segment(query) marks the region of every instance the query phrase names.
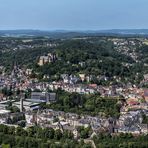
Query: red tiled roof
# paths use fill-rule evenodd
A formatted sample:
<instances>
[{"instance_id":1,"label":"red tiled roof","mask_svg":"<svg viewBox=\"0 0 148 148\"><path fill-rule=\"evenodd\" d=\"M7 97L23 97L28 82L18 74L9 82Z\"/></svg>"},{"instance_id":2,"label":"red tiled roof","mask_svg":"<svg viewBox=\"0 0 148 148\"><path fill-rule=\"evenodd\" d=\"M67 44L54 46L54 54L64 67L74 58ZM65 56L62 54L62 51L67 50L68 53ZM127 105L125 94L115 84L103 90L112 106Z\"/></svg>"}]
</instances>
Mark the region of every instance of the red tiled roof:
<instances>
[{"instance_id":1,"label":"red tiled roof","mask_svg":"<svg viewBox=\"0 0 148 148\"><path fill-rule=\"evenodd\" d=\"M128 104L131 105L138 105L140 103L136 101L129 101Z\"/></svg>"}]
</instances>

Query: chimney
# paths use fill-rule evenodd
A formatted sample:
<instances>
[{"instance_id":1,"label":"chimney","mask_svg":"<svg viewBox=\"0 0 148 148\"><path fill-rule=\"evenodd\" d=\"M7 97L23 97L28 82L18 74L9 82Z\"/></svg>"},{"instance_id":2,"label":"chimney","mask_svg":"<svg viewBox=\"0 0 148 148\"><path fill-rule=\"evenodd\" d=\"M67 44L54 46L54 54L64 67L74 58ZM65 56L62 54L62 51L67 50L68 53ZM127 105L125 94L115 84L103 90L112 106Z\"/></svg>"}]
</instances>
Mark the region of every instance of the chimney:
<instances>
[{"instance_id":1,"label":"chimney","mask_svg":"<svg viewBox=\"0 0 148 148\"><path fill-rule=\"evenodd\" d=\"M23 112L23 105L24 95L22 93L20 100L20 112Z\"/></svg>"}]
</instances>

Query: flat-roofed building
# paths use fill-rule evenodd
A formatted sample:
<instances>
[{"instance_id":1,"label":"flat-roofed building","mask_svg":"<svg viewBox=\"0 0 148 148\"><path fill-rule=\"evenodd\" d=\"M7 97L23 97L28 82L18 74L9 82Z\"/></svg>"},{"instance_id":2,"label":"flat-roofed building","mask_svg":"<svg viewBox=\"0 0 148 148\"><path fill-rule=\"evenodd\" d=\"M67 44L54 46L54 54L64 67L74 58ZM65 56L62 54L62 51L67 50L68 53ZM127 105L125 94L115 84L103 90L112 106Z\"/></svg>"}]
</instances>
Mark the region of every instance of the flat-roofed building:
<instances>
[{"instance_id":1,"label":"flat-roofed building","mask_svg":"<svg viewBox=\"0 0 148 148\"><path fill-rule=\"evenodd\" d=\"M45 103L50 102L55 102L56 100L56 93L41 92L40 92L32 92L31 95L31 100L35 102L47 102Z\"/></svg>"},{"instance_id":2,"label":"flat-roofed building","mask_svg":"<svg viewBox=\"0 0 148 148\"><path fill-rule=\"evenodd\" d=\"M4 124L7 123L7 119L9 114L10 114L10 111L9 110L1 109L0 110L0 124Z\"/></svg>"},{"instance_id":3,"label":"flat-roofed building","mask_svg":"<svg viewBox=\"0 0 148 148\"><path fill-rule=\"evenodd\" d=\"M40 107L40 103L28 101L29 100L23 100L23 109L25 109L25 111L34 110L41 108ZM19 100L18 102L14 102L13 105L13 106L17 106L20 110L21 103Z\"/></svg>"}]
</instances>

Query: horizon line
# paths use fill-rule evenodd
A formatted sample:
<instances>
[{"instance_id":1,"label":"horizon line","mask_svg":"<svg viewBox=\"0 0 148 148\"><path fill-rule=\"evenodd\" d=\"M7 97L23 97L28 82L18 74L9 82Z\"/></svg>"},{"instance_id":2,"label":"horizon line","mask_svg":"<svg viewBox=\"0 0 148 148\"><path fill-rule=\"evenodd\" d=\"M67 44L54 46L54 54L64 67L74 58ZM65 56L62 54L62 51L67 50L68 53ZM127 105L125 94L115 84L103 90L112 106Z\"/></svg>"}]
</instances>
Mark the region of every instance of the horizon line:
<instances>
[{"instance_id":1,"label":"horizon line","mask_svg":"<svg viewBox=\"0 0 148 148\"><path fill-rule=\"evenodd\" d=\"M24 28L20 29L22 28L18 29L0 29L0 31L30 31L28 30L33 31L104 31L119 30L148 30L148 28L119 28L105 29L48 29L50 30L46 29L31 29L27 28L29 29L25 28L27 29Z\"/></svg>"}]
</instances>

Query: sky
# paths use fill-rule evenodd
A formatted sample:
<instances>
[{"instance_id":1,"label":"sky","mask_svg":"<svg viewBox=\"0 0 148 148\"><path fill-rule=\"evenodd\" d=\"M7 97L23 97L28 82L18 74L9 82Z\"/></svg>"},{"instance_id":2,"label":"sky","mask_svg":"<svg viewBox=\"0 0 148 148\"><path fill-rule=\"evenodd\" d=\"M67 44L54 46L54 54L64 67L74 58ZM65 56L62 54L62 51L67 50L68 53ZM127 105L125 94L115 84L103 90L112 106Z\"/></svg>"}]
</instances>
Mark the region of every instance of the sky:
<instances>
[{"instance_id":1,"label":"sky","mask_svg":"<svg viewBox=\"0 0 148 148\"><path fill-rule=\"evenodd\" d=\"M28 29L51 30L95 30L116 29L148 29L148 0L0 0L0 30Z\"/></svg>"}]
</instances>

